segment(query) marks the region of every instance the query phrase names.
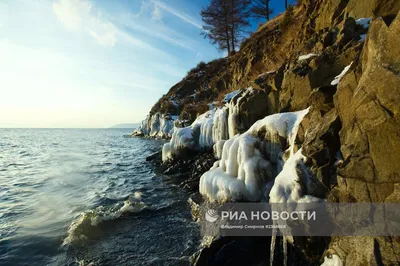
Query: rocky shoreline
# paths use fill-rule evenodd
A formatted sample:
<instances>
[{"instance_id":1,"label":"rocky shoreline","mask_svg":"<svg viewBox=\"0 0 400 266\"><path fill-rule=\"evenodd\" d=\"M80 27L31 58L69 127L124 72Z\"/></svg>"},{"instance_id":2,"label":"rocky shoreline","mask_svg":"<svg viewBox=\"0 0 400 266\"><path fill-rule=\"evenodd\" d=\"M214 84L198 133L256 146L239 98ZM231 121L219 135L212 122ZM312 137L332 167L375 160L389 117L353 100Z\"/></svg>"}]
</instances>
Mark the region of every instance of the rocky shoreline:
<instances>
[{"instance_id":1,"label":"rocky shoreline","mask_svg":"<svg viewBox=\"0 0 400 266\"><path fill-rule=\"evenodd\" d=\"M195 218L199 215L199 205L211 203L220 204L231 201L257 202L261 200L273 202L297 202L307 200L323 200L336 203L357 202L377 203L400 202L400 171L397 157L400 153L399 119L400 85L400 1L335 1L306 1L295 7L291 25L282 24L282 16L264 25L246 41L238 53L223 60L214 61L190 73L158 102L134 135L166 138L170 140L159 153L147 158L156 162L164 174L175 176L183 188L194 193L189 201ZM368 236L350 237L336 236L332 237L232 237L216 238L205 243L203 247L193 258L193 265L396 265L400 262L400 242L398 237Z\"/></svg>"}]
</instances>

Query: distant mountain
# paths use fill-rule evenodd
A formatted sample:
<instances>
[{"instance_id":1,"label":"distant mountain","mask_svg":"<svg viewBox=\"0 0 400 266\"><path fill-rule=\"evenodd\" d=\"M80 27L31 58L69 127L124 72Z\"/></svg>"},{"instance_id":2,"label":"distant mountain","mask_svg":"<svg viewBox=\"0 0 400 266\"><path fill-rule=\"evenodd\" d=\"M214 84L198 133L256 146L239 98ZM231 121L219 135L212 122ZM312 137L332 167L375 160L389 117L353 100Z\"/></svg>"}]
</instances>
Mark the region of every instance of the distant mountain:
<instances>
[{"instance_id":1,"label":"distant mountain","mask_svg":"<svg viewBox=\"0 0 400 266\"><path fill-rule=\"evenodd\" d=\"M109 127L112 128L126 128L133 129L138 127L142 124L138 123L121 123L123 124L119 124Z\"/></svg>"}]
</instances>

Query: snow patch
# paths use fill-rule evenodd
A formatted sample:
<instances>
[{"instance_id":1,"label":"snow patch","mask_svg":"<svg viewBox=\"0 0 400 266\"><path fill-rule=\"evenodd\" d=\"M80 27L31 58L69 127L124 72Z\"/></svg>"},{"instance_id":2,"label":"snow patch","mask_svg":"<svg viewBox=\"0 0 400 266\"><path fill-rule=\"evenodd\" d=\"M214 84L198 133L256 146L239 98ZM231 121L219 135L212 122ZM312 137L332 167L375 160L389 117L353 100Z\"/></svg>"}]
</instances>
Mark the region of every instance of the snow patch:
<instances>
[{"instance_id":1,"label":"snow patch","mask_svg":"<svg viewBox=\"0 0 400 266\"><path fill-rule=\"evenodd\" d=\"M303 55L302 55L298 57L298 61L301 61L306 60L310 58L319 56L318 54L310 53L311 54Z\"/></svg>"},{"instance_id":2,"label":"snow patch","mask_svg":"<svg viewBox=\"0 0 400 266\"><path fill-rule=\"evenodd\" d=\"M356 20L356 24L361 26L365 28L369 28L369 23L370 25L371 18L361 18Z\"/></svg>"},{"instance_id":3,"label":"snow patch","mask_svg":"<svg viewBox=\"0 0 400 266\"><path fill-rule=\"evenodd\" d=\"M231 92L225 95L224 99L222 101L223 103L227 103L230 102L231 99L238 94L239 94L241 90L238 90Z\"/></svg>"},{"instance_id":4,"label":"snow patch","mask_svg":"<svg viewBox=\"0 0 400 266\"><path fill-rule=\"evenodd\" d=\"M367 34L362 34L361 36L360 34L360 38L359 42L364 42L366 38Z\"/></svg>"},{"instance_id":5,"label":"snow patch","mask_svg":"<svg viewBox=\"0 0 400 266\"><path fill-rule=\"evenodd\" d=\"M339 82L342 78L347 72L350 68L351 67L353 62L351 62L350 65L346 66L342 72L337 76L335 78L331 83L331 85L338 85Z\"/></svg>"}]
</instances>

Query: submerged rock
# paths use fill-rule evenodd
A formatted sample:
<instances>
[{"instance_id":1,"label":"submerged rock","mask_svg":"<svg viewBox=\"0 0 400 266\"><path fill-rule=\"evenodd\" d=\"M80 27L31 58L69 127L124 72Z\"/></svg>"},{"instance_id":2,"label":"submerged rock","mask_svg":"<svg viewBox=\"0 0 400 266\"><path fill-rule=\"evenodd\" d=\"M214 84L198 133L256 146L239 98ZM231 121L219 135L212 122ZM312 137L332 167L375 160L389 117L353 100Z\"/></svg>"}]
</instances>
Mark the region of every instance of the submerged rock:
<instances>
[{"instance_id":1,"label":"submerged rock","mask_svg":"<svg viewBox=\"0 0 400 266\"><path fill-rule=\"evenodd\" d=\"M193 265L198 266L218 266L222 265L229 266L256 265L268 265L269 259L269 253L266 249L270 244L270 237L220 237L213 241L210 246L204 248L196 254Z\"/></svg>"},{"instance_id":2,"label":"submerged rock","mask_svg":"<svg viewBox=\"0 0 400 266\"><path fill-rule=\"evenodd\" d=\"M146 161L161 161L162 157L162 151L157 151L159 152L156 152L147 157L146 156Z\"/></svg>"}]
</instances>

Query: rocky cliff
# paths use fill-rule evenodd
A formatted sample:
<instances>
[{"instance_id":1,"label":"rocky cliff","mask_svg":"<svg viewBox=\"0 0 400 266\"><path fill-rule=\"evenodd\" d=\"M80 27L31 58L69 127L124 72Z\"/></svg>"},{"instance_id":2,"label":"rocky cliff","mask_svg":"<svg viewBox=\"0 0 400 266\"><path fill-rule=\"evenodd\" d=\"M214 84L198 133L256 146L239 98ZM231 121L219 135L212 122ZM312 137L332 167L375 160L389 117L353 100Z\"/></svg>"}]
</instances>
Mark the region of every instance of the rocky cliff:
<instances>
[{"instance_id":1,"label":"rocky cliff","mask_svg":"<svg viewBox=\"0 0 400 266\"><path fill-rule=\"evenodd\" d=\"M163 148L163 159L167 164L182 159L182 154L213 150L217 160L212 168L203 169L204 175L193 175L200 186L200 192L207 201L223 202L233 200L251 201L266 200L283 202L317 198L325 198L332 202L400 202L400 168L398 163L400 151L400 104L400 0L304 0L291 14L285 13L262 26L243 43L238 53L230 57L199 65L157 102L136 134L172 138ZM400 260L400 240L393 237L333 237L328 239L294 239L289 243L304 265L320 264L325 259L327 265L398 265ZM219 265L213 259L225 244L219 239L197 258L197 265ZM292 180L300 185L287 186L282 180ZM260 256L257 264L270 259ZM231 261L223 265L237 265Z\"/></svg>"}]
</instances>

